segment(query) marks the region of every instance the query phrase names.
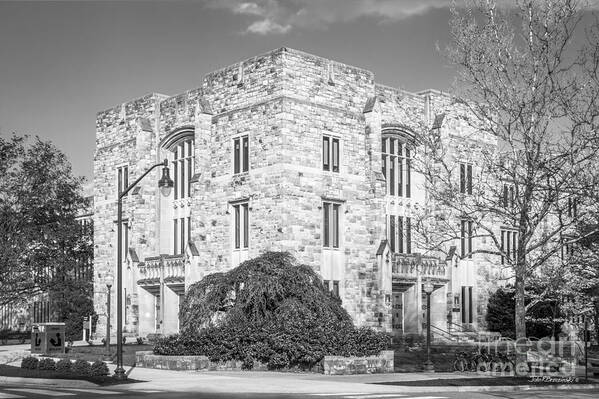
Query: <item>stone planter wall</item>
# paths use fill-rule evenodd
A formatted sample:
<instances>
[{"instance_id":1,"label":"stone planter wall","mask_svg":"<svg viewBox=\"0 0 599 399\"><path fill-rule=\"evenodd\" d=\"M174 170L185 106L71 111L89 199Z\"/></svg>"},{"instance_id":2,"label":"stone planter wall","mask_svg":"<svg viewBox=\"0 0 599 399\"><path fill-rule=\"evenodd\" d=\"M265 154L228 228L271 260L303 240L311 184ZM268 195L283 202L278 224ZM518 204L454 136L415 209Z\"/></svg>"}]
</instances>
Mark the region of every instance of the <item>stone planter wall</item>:
<instances>
[{"instance_id":1,"label":"stone planter wall","mask_svg":"<svg viewBox=\"0 0 599 399\"><path fill-rule=\"evenodd\" d=\"M331 375L356 374L394 373L394 351L383 351L378 356L358 357L325 356L323 362L324 374Z\"/></svg>"},{"instance_id":2,"label":"stone planter wall","mask_svg":"<svg viewBox=\"0 0 599 399\"><path fill-rule=\"evenodd\" d=\"M140 367L149 368L173 370L206 370L237 371L242 370L242 361L231 361L215 363L210 361L207 356L176 356L156 355L151 351L141 351L136 353L136 366ZM253 370L267 370L267 366L255 361Z\"/></svg>"}]
</instances>

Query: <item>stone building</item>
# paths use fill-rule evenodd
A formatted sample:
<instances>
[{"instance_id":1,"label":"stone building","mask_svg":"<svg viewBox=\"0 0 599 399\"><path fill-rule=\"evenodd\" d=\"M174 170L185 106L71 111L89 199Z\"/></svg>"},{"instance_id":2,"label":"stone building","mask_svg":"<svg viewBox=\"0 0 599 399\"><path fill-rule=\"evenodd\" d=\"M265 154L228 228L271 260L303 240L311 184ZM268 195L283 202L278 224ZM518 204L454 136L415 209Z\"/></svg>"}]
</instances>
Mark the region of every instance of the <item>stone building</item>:
<instances>
[{"instance_id":1,"label":"stone building","mask_svg":"<svg viewBox=\"0 0 599 399\"><path fill-rule=\"evenodd\" d=\"M424 317L422 282L431 281L436 288L432 295L432 325L446 331L455 323L483 329L487 297L494 263L477 255L460 260L459 250L473 241L465 237L447 250L451 255L423 254L412 234L413 210L426 201L425 181L413 168L418 129L424 126L451 133L458 147L465 142L458 137L466 127L448 96L435 90L412 93L378 84L370 71L284 47L207 74L199 87L174 96L150 94L97 113L94 170L94 291L96 312L101 315L97 332L105 331L107 293L105 277L116 272L116 195L152 165L168 158L175 185L170 197L162 197L158 189L159 169L151 173L124 199L123 240L124 333L142 336L153 333L170 334L178 331L178 304L187 287L210 273L226 271L265 251L290 251L300 262L313 266L331 290L335 291L356 323L386 330L398 335L422 333ZM470 159L463 174L471 179L473 163Z\"/></svg>"}]
</instances>

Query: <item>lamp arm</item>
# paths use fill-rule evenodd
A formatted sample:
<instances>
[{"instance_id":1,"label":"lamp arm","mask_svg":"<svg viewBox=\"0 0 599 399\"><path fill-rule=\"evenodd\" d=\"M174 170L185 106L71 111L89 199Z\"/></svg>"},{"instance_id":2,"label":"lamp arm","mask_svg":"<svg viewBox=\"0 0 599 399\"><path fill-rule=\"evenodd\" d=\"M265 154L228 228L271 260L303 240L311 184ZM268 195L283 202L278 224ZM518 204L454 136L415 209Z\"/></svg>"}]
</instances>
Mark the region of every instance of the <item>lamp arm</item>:
<instances>
[{"instance_id":1,"label":"lamp arm","mask_svg":"<svg viewBox=\"0 0 599 399\"><path fill-rule=\"evenodd\" d=\"M138 178L124 190L119 195L118 199L119 201L132 189L148 174L154 169L161 166L166 167L168 167L168 160L166 159L162 162L154 165L148 169Z\"/></svg>"}]
</instances>

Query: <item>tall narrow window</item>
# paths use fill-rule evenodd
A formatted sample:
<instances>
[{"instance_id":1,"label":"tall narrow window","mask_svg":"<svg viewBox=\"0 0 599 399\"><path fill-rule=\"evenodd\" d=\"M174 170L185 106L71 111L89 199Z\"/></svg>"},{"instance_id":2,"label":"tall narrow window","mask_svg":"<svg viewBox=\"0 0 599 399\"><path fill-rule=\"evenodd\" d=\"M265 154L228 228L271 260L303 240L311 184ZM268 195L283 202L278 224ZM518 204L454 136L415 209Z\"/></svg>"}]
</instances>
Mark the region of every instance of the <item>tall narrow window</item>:
<instances>
[{"instance_id":1,"label":"tall narrow window","mask_svg":"<svg viewBox=\"0 0 599 399\"><path fill-rule=\"evenodd\" d=\"M129 246L128 227L128 221L123 221L122 224L122 240L121 247L122 251L121 254L121 258L123 262L126 262L128 253Z\"/></svg>"},{"instance_id":2,"label":"tall narrow window","mask_svg":"<svg viewBox=\"0 0 599 399\"><path fill-rule=\"evenodd\" d=\"M473 295L472 288L474 287L468 286L461 286L461 317L462 323L473 323Z\"/></svg>"},{"instance_id":3,"label":"tall narrow window","mask_svg":"<svg viewBox=\"0 0 599 399\"><path fill-rule=\"evenodd\" d=\"M411 254L411 219L410 217L406 217L406 225L405 229L406 241L406 252L407 254Z\"/></svg>"},{"instance_id":4,"label":"tall narrow window","mask_svg":"<svg viewBox=\"0 0 599 399\"><path fill-rule=\"evenodd\" d=\"M411 196L411 155L409 147L398 138L388 137L383 137L382 142L382 164L383 174L386 180L386 191L388 195L395 196L404 196L408 198Z\"/></svg>"},{"instance_id":5,"label":"tall narrow window","mask_svg":"<svg viewBox=\"0 0 599 399\"><path fill-rule=\"evenodd\" d=\"M193 174L194 151L193 146L193 138L179 142L173 149L173 155L174 199L181 199L190 197L191 193L191 178Z\"/></svg>"},{"instance_id":6,"label":"tall narrow window","mask_svg":"<svg viewBox=\"0 0 599 399\"><path fill-rule=\"evenodd\" d=\"M389 233L388 235L390 248L392 252L395 252L396 248L395 244L396 242L396 235L395 222L396 218L394 215L390 215L389 220Z\"/></svg>"},{"instance_id":7,"label":"tall narrow window","mask_svg":"<svg viewBox=\"0 0 599 399\"><path fill-rule=\"evenodd\" d=\"M472 165L470 164L460 163L460 193L468 194L472 194Z\"/></svg>"},{"instance_id":8,"label":"tall narrow window","mask_svg":"<svg viewBox=\"0 0 599 399\"><path fill-rule=\"evenodd\" d=\"M173 223L173 253L174 255L178 254L178 250L179 246L178 247L179 237L179 226L178 228L179 220L174 218Z\"/></svg>"},{"instance_id":9,"label":"tall narrow window","mask_svg":"<svg viewBox=\"0 0 599 399\"><path fill-rule=\"evenodd\" d=\"M572 218L576 218L577 216L577 198L569 197L568 200L567 216Z\"/></svg>"},{"instance_id":10,"label":"tall narrow window","mask_svg":"<svg viewBox=\"0 0 599 399\"><path fill-rule=\"evenodd\" d=\"M124 165L117 168L117 191L119 196L128 186L128 176L129 174L128 169L128 165Z\"/></svg>"},{"instance_id":11,"label":"tall narrow window","mask_svg":"<svg viewBox=\"0 0 599 399\"><path fill-rule=\"evenodd\" d=\"M500 243L502 255L501 256L501 264L505 264L507 258L508 261L515 261L517 254L517 248L518 234L515 230L501 229L501 239Z\"/></svg>"},{"instance_id":12,"label":"tall narrow window","mask_svg":"<svg viewBox=\"0 0 599 399\"><path fill-rule=\"evenodd\" d=\"M411 197L411 156L410 149L406 147L405 151L406 157L406 197L409 198Z\"/></svg>"},{"instance_id":13,"label":"tall narrow window","mask_svg":"<svg viewBox=\"0 0 599 399\"><path fill-rule=\"evenodd\" d=\"M326 247L338 248L340 243L340 219L339 221L340 213L340 204L331 202L323 202L323 246Z\"/></svg>"},{"instance_id":14,"label":"tall narrow window","mask_svg":"<svg viewBox=\"0 0 599 399\"><path fill-rule=\"evenodd\" d=\"M322 150L323 170L328 171L339 172L340 164L340 142L338 138L330 136L324 135L323 138Z\"/></svg>"},{"instance_id":15,"label":"tall narrow window","mask_svg":"<svg viewBox=\"0 0 599 399\"><path fill-rule=\"evenodd\" d=\"M473 244L473 222L470 220L461 220L460 233L460 237L461 257L464 258L467 254L468 258L472 258Z\"/></svg>"},{"instance_id":16,"label":"tall narrow window","mask_svg":"<svg viewBox=\"0 0 599 399\"><path fill-rule=\"evenodd\" d=\"M234 249L245 249L249 248L249 206L248 202L241 202L233 205L234 215Z\"/></svg>"},{"instance_id":17,"label":"tall narrow window","mask_svg":"<svg viewBox=\"0 0 599 399\"><path fill-rule=\"evenodd\" d=\"M233 164L234 174L236 174L249 171L249 136L245 135L233 139Z\"/></svg>"},{"instance_id":18,"label":"tall narrow window","mask_svg":"<svg viewBox=\"0 0 599 399\"><path fill-rule=\"evenodd\" d=\"M502 202L502 206L505 208L513 208L515 204L515 194L514 187L512 184L504 183L503 185Z\"/></svg>"}]
</instances>

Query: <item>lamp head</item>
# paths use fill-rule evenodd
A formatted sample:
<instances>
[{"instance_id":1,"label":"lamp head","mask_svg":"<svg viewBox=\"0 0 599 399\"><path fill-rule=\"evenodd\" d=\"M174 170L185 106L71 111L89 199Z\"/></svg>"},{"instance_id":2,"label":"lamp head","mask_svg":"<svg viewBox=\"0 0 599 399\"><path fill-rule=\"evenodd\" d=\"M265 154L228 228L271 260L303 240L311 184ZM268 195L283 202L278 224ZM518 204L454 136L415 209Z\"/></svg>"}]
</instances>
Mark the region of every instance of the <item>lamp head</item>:
<instances>
[{"instance_id":1,"label":"lamp head","mask_svg":"<svg viewBox=\"0 0 599 399\"><path fill-rule=\"evenodd\" d=\"M173 181L170 177L168 164L168 160L166 158L164 161L164 165L162 169L162 176L159 181L158 185L163 196L168 197L174 185Z\"/></svg>"},{"instance_id":2,"label":"lamp head","mask_svg":"<svg viewBox=\"0 0 599 399\"><path fill-rule=\"evenodd\" d=\"M430 281L426 281L423 285L423 289L425 293L429 294L433 292L434 290L434 286Z\"/></svg>"},{"instance_id":3,"label":"lamp head","mask_svg":"<svg viewBox=\"0 0 599 399\"><path fill-rule=\"evenodd\" d=\"M113 278L112 274L107 274L105 278L105 281L106 285L108 288L109 289L111 288L114 282L114 276Z\"/></svg>"}]
</instances>

